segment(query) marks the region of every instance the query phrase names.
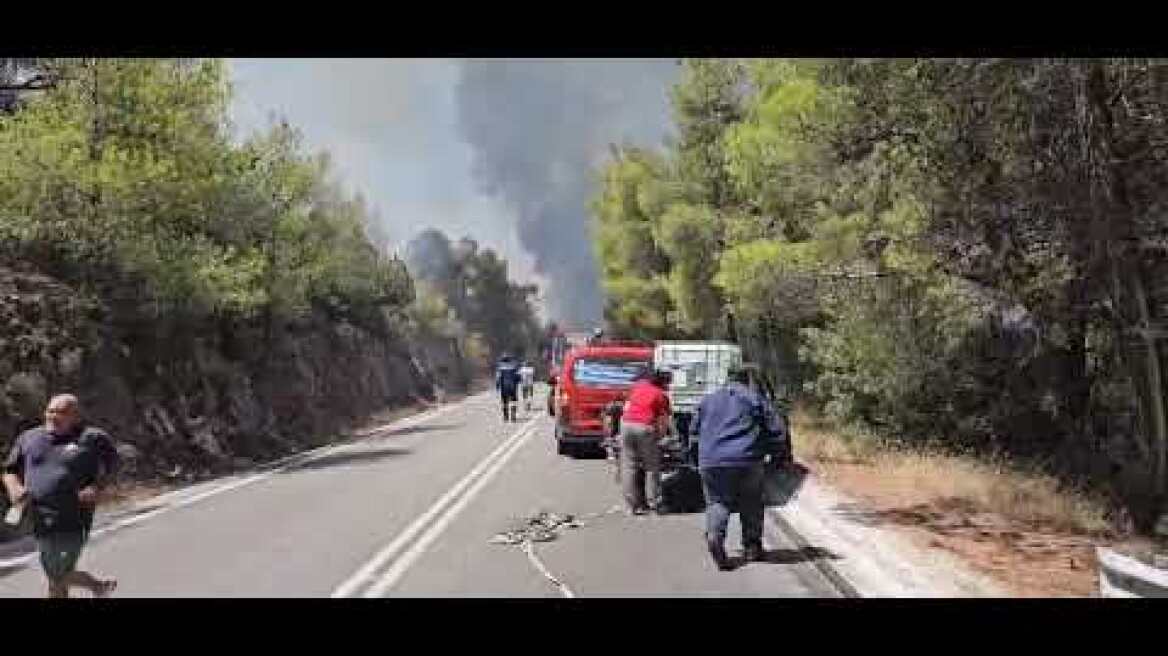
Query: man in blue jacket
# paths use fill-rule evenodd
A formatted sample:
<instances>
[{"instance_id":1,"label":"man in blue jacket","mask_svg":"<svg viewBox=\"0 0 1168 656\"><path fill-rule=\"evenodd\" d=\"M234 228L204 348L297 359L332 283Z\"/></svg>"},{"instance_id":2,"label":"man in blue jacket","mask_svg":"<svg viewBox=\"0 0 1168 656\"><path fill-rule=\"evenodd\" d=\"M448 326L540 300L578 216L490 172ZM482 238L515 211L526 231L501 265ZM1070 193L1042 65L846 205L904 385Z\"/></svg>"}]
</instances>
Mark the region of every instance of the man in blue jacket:
<instances>
[{"instance_id":1,"label":"man in blue jacket","mask_svg":"<svg viewBox=\"0 0 1168 656\"><path fill-rule=\"evenodd\" d=\"M496 371L496 387L500 395L504 421L517 421L516 413L517 409L518 391L521 377L519 372L520 363L509 354L505 352L500 359Z\"/></svg>"},{"instance_id":2,"label":"man in blue jacket","mask_svg":"<svg viewBox=\"0 0 1168 656\"><path fill-rule=\"evenodd\" d=\"M735 368L730 371L728 384L703 398L692 421L691 431L698 436L699 468L707 504L706 538L709 551L718 568L723 571L731 569L724 545L729 517L732 512L738 512L741 520L744 556L747 561L757 561L763 557L762 540L764 513L764 491L765 463L767 459L780 457L786 444L785 437L786 428L768 401L747 386L748 377L745 369Z\"/></svg>"}]
</instances>

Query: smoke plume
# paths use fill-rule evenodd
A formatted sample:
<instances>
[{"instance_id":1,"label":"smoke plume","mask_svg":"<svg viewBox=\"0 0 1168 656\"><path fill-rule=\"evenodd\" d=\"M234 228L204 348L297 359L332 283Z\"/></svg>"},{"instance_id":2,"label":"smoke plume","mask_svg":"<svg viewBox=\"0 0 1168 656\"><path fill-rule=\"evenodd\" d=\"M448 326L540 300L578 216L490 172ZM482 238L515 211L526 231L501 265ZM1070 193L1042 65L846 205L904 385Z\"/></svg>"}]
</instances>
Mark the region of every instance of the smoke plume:
<instances>
[{"instance_id":1,"label":"smoke plume","mask_svg":"<svg viewBox=\"0 0 1168 656\"><path fill-rule=\"evenodd\" d=\"M655 146L665 136L669 125L668 88L679 72L675 61L463 61L456 93L458 125L464 139L474 149L474 173L482 190L504 200L515 211L520 245L533 256L537 272L548 281L542 294L550 317L578 329L600 322L602 311L602 298L590 235L588 205L596 189L596 174L610 144L628 142Z\"/></svg>"}]
</instances>

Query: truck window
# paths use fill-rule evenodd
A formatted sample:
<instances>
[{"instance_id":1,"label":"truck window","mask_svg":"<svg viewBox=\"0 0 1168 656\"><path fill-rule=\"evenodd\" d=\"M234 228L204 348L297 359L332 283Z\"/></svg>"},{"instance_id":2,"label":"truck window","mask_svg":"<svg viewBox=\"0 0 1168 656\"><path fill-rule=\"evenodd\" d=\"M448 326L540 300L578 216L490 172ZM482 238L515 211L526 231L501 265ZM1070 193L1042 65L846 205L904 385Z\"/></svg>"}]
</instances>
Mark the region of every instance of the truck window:
<instances>
[{"instance_id":1,"label":"truck window","mask_svg":"<svg viewBox=\"0 0 1168 656\"><path fill-rule=\"evenodd\" d=\"M645 361L631 360L603 359L592 358L576 360L572 372L572 380L579 385L589 387L626 387L630 386L639 373L649 368L649 363Z\"/></svg>"},{"instance_id":2,"label":"truck window","mask_svg":"<svg viewBox=\"0 0 1168 656\"><path fill-rule=\"evenodd\" d=\"M682 362L668 366L673 375L672 387L681 388L696 385L702 385L708 382L707 370L707 366L705 362Z\"/></svg>"}]
</instances>

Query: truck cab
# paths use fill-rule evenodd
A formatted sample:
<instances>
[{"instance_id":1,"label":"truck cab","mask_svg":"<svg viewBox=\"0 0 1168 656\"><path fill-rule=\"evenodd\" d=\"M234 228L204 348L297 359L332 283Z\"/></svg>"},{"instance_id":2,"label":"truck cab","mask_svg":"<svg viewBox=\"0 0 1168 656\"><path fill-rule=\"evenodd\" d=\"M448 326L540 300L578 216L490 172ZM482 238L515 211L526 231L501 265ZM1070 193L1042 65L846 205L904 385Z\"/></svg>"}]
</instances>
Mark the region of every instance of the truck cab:
<instances>
[{"instance_id":1,"label":"truck cab","mask_svg":"<svg viewBox=\"0 0 1168 656\"><path fill-rule=\"evenodd\" d=\"M568 351L556 377L554 394L555 434L558 454L575 455L579 450L588 448L599 450L606 436L604 411L609 404L626 396L629 388L640 373L652 368L654 351L651 344L636 342L610 342L600 341L577 346Z\"/></svg>"}]
</instances>

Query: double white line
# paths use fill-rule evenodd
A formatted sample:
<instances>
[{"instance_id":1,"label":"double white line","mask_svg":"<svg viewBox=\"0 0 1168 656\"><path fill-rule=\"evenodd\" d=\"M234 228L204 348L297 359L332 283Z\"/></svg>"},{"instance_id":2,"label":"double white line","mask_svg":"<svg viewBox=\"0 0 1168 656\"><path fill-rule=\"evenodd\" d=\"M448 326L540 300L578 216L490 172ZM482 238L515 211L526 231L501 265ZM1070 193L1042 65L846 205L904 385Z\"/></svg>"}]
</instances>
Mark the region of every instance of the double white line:
<instances>
[{"instance_id":1,"label":"double white line","mask_svg":"<svg viewBox=\"0 0 1168 656\"><path fill-rule=\"evenodd\" d=\"M442 533L457 516L501 470L507 462L526 442L534 432L538 414L497 447L390 543L376 554L354 574L333 591L331 598L357 597L372 598L382 597L396 584L409 568Z\"/></svg>"}]
</instances>

